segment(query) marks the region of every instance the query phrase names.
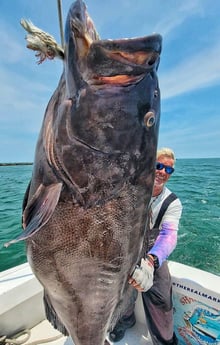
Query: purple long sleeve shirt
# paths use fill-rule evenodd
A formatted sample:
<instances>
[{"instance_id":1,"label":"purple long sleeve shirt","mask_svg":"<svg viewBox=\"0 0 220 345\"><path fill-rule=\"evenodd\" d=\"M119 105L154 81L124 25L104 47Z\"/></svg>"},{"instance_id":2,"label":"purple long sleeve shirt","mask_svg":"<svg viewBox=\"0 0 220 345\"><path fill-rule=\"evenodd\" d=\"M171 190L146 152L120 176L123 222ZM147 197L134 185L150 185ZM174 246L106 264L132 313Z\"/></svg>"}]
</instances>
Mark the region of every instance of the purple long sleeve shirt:
<instances>
[{"instance_id":1,"label":"purple long sleeve shirt","mask_svg":"<svg viewBox=\"0 0 220 345\"><path fill-rule=\"evenodd\" d=\"M169 205L162 219L159 227L160 231L158 236L153 246L147 254L153 254L158 257L160 266L168 257L172 253L176 246L177 242L177 234L178 230L179 222L182 212L182 205L179 199L176 199ZM155 222L163 202L171 192L166 186L158 197L152 197L151 199L152 217L150 227L152 228Z\"/></svg>"}]
</instances>

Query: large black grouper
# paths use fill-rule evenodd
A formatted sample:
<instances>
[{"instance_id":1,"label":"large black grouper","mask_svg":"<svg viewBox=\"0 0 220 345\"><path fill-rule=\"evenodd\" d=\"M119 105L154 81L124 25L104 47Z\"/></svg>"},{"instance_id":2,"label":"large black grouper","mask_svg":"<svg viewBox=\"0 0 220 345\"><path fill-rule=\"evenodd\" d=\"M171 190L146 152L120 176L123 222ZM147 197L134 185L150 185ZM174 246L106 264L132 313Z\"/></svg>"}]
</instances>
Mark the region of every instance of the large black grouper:
<instances>
[{"instance_id":1,"label":"large black grouper","mask_svg":"<svg viewBox=\"0 0 220 345\"><path fill-rule=\"evenodd\" d=\"M14 242L25 239L27 246L27 257L34 273L44 288L44 300L47 317L53 325L65 334L69 334L76 345L103 345L108 331L115 323L124 310L133 288L128 283L128 279L140 257L147 219L148 207L152 192L154 176L160 112L160 94L156 72L158 68L162 37L156 34L139 38L112 40L100 40L84 4L81 0L77 0L71 7L67 16L65 34L64 70L57 88L48 104L36 149L32 178L24 199L23 224L24 232Z\"/></svg>"}]
</instances>

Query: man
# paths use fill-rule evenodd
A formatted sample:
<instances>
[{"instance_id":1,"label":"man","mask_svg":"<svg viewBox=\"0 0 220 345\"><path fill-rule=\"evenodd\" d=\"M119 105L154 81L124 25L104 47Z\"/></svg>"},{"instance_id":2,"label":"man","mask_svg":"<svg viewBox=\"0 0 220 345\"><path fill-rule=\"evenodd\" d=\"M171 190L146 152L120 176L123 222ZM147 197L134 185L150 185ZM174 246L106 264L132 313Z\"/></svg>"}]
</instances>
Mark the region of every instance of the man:
<instances>
[{"instance_id":1,"label":"man","mask_svg":"<svg viewBox=\"0 0 220 345\"><path fill-rule=\"evenodd\" d=\"M128 282L138 290L142 292L142 296L145 314L148 327L154 345L173 345L177 344L177 339L173 329L172 287L170 275L166 259L176 247L178 226L182 211L182 206L180 200L165 185L174 171L175 156L173 151L168 148L163 148L157 151L157 158L154 187L150 205L150 229L146 235L144 248L146 252L146 258L142 258L140 267L137 267ZM131 303L131 305L126 313L118 322L109 335L110 340L114 342L120 341L123 337L127 328L131 327L135 324L134 303Z\"/></svg>"}]
</instances>

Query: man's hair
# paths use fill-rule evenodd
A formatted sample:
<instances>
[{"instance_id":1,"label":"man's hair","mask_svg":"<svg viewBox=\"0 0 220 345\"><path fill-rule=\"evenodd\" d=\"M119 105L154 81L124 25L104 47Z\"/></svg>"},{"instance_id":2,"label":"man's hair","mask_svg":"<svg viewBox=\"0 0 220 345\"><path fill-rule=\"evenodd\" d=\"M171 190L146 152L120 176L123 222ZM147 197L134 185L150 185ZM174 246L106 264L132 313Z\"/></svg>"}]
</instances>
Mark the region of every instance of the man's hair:
<instances>
[{"instance_id":1,"label":"man's hair","mask_svg":"<svg viewBox=\"0 0 220 345\"><path fill-rule=\"evenodd\" d=\"M171 148L164 147L157 150L157 158L161 156L165 156L174 160L175 163L175 155L173 151L174 150L169 149Z\"/></svg>"}]
</instances>

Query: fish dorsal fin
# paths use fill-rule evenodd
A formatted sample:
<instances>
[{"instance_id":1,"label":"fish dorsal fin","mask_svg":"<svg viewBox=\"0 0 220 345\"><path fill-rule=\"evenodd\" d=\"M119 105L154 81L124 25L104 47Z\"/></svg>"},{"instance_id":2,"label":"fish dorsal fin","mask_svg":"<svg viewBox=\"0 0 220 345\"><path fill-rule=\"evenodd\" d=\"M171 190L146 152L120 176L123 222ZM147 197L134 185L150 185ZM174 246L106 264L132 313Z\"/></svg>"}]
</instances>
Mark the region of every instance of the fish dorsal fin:
<instances>
[{"instance_id":1,"label":"fish dorsal fin","mask_svg":"<svg viewBox=\"0 0 220 345\"><path fill-rule=\"evenodd\" d=\"M5 244L4 246L7 247L12 244L20 241L29 238L42 228L49 220L53 214L54 211L59 199L62 187L62 183L58 183L47 186L40 184L40 185L33 196L27 204L24 210L23 217L23 226L24 230L19 236Z\"/></svg>"}]
</instances>

